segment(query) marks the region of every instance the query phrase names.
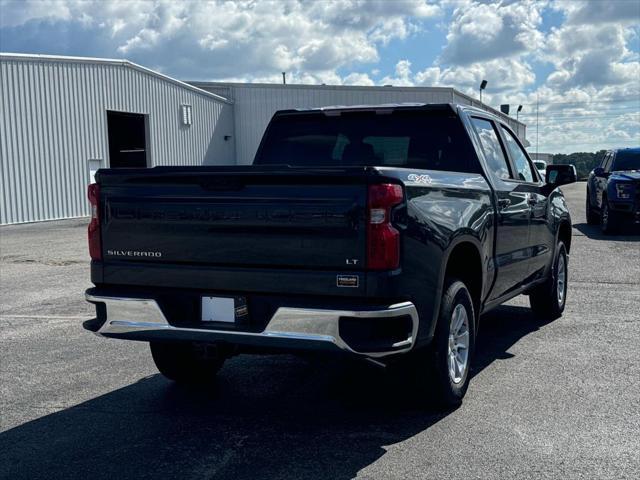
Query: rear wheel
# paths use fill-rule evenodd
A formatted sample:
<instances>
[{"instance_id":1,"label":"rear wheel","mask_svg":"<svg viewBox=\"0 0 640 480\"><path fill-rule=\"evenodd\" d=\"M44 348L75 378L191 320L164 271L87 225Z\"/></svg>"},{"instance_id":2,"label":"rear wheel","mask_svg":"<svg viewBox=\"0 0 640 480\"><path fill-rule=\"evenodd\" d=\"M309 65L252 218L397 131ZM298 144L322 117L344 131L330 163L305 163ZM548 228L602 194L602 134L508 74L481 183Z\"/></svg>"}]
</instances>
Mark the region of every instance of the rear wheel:
<instances>
[{"instance_id":1,"label":"rear wheel","mask_svg":"<svg viewBox=\"0 0 640 480\"><path fill-rule=\"evenodd\" d=\"M553 320L561 316L566 304L568 281L568 258L565 245L562 241L559 241L556 248L556 254L549 278L542 284L536 287L530 294L530 305L535 315L539 318L546 321Z\"/></svg>"},{"instance_id":2,"label":"rear wheel","mask_svg":"<svg viewBox=\"0 0 640 480\"><path fill-rule=\"evenodd\" d=\"M158 370L169 379L181 383L208 383L212 381L218 371L222 366L226 358L216 345L196 344L188 342L174 342L170 343L158 342L150 342L150 347L153 359Z\"/></svg>"},{"instance_id":3,"label":"rear wheel","mask_svg":"<svg viewBox=\"0 0 640 480\"><path fill-rule=\"evenodd\" d=\"M598 222L598 218L595 213L591 205L590 200L590 194L588 190L587 190L585 210L586 210L586 220L589 225L596 225Z\"/></svg>"},{"instance_id":4,"label":"rear wheel","mask_svg":"<svg viewBox=\"0 0 640 480\"><path fill-rule=\"evenodd\" d=\"M471 295L463 282L456 279L449 279L445 284L445 293L442 299L439 316L432 344L429 349L423 349L413 354L412 365L418 386L438 406L448 408L459 406L467 390L470 377L470 367L475 345L475 315Z\"/></svg>"}]
</instances>

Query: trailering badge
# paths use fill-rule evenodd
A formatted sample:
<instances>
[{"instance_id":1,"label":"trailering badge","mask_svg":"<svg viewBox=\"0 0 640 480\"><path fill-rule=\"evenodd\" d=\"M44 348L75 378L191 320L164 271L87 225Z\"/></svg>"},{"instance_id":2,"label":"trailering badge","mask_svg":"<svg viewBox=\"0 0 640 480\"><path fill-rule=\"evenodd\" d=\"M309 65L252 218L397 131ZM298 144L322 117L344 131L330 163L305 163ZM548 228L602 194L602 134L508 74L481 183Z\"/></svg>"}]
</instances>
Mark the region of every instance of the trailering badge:
<instances>
[{"instance_id":1,"label":"trailering badge","mask_svg":"<svg viewBox=\"0 0 640 480\"><path fill-rule=\"evenodd\" d=\"M348 287L355 288L359 287L359 275L337 275L337 287Z\"/></svg>"}]
</instances>

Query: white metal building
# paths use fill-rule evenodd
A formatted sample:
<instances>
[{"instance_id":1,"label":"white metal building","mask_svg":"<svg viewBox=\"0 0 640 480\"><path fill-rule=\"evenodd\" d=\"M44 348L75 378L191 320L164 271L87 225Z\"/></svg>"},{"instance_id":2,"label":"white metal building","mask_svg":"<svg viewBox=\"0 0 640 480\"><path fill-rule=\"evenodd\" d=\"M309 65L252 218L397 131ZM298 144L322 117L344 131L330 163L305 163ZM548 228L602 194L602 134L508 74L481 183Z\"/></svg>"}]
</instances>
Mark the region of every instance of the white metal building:
<instances>
[{"instance_id":1,"label":"white metal building","mask_svg":"<svg viewBox=\"0 0 640 480\"><path fill-rule=\"evenodd\" d=\"M86 187L96 169L104 167L150 167L162 165L250 164L266 126L275 111L282 109L328 106L412 102L459 103L479 106L505 118L521 138L525 141L525 125L451 88L403 87L363 87L195 82L185 83L124 60L117 60L0 53L0 224L28 222L85 216L89 214Z\"/></svg>"},{"instance_id":2,"label":"white metal building","mask_svg":"<svg viewBox=\"0 0 640 480\"><path fill-rule=\"evenodd\" d=\"M489 111L505 119L517 135L524 141L526 140L526 128L524 124L452 88L432 87L402 87L311 85L254 84L208 82L188 82L193 85L231 100L234 104L236 160L238 164L251 164L265 129L274 112L278 110L297 108L311 108L334 105L366 105L409 102L426 103L455 103L475 106Z\"/></svg>"},{"instance_id":3,"label":"white metal building","mask_svg":"<svg viewBox=\"0 0 640 480\"><path fill-rule=\"evenodd\" d=\"M91 178L91 172L105 166L137 166L182 165L210 163L234 163L233 114L231 101L124 60L0 54L0 152L1 162L0 223L5 224L84 216L90 214L85 189Z\"/></svg>"}]
</instances>

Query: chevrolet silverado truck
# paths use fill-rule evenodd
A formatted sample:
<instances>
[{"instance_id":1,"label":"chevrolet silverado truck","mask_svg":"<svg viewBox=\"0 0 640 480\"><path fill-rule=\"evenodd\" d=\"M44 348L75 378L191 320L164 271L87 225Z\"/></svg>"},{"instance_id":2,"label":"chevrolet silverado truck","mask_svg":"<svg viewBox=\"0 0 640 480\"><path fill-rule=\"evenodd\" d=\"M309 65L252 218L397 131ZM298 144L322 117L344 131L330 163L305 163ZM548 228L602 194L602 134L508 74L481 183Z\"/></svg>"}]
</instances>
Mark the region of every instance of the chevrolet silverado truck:
<instances>
[{"instance_id":1,"label":"chevrolet silverado truck","mask_svg":"<svg viewBox=\"0 0 640 480\"><path fill-rule=\"evenodd\" d=\"M640 148L636 147L608 151L605 155L600 165L593 170L588 177L586 197L586 216L588 224L600 224L603 233L608 234L614 233L626 225L640 225Z\"/></svg>"},{"instance_id":2,"label":"chevrolet silverado truck","mask_svg":"<svg viewBox=\"0 0 640 480\"><path fill-rule=\"evenodd\" d=\"M238 353L270 353L320 350L341 353L407 369L430 401L449 406L459 404L466 391L480 316L518 294L528 294L533 311L542 319L560 316L567 298L568 260L571 244L571 218L559 185L575 181L575 171L558 165L547 166L547 181L542 180L515 133L498 117L470 107L447 104L406 104L279 111L267 128L252 165L99 170L88 194L93 211L88 233L93 287L86 292L86 299L95 305L97 318L86 321L84 327L104 337L150 342L151 353L160 373L177 382L210 381L226 359Z\"/></svg>"}]
</instances>

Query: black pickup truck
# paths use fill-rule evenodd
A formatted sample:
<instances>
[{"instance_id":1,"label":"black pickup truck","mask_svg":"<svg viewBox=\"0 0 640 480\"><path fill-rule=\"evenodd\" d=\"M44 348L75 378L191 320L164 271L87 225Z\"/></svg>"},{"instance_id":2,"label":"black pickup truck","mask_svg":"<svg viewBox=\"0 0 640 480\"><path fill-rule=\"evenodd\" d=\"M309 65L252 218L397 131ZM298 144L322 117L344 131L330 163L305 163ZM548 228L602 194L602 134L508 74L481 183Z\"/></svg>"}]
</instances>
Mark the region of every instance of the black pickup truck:
<instances>
[{"instance_id":1,"label":"black pickup truck","mask_svg":"<svg viewBox=\"0 0 640 480\"><path fill-rule=\"evenodd\" d=\"M340 352L410 369L434 399L449 406L460 402L466 390L480 315L519 294L528 294L535 314L549 319L561 315L566 301L568 257L571 245L571 219L559 185L575 181L574 170L551 164L543 181L514 133L497 117L477 109L458 105L405 104L280 111L273 116L251 166L173 167L100 170L88 191L93 213L89 229L92 287L85 295L96 306L97 316L83 325L100 336L150 342L152 356L160 372L172 380L189 382L210 380L227 357L239 353L268 353L315 350Z\"/></svg>"}]
</instances>

